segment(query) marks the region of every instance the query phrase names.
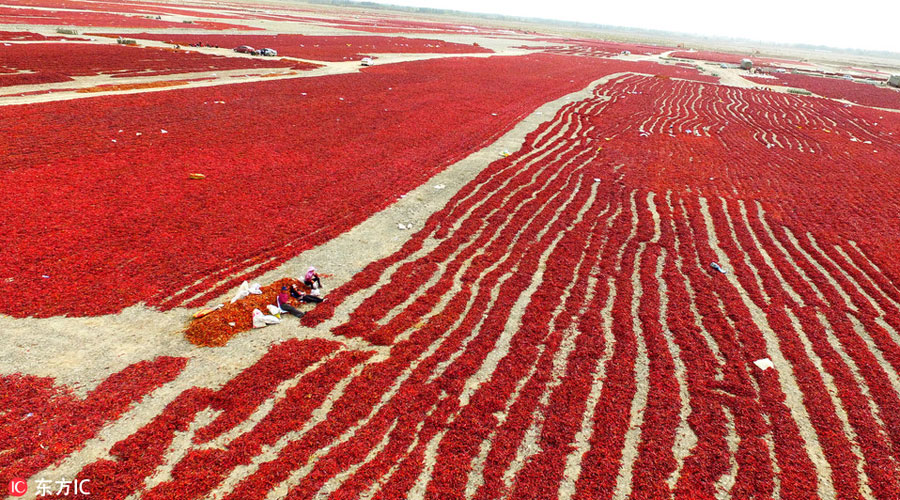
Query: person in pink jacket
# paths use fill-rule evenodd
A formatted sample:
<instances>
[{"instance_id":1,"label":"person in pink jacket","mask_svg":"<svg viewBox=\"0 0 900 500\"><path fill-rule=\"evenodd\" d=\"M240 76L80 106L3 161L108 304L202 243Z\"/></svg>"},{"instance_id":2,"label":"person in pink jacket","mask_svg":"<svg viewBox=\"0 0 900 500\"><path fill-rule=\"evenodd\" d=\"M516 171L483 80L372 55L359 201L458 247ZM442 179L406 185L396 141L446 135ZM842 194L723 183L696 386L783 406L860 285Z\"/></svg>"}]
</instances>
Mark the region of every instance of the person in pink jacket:
<instances>
[{"instance_id":1,"label":"person in pink jacket","mask_svg":"<svg viewBox=\"0 0 900 500\"><path fill-rule=\"evenodd\" d=\"M306 273L303 281L305 285L311 288L320 288L322 287L320 279L317 273L315 268L311 266Z\"/></svg>"}]
</instances>

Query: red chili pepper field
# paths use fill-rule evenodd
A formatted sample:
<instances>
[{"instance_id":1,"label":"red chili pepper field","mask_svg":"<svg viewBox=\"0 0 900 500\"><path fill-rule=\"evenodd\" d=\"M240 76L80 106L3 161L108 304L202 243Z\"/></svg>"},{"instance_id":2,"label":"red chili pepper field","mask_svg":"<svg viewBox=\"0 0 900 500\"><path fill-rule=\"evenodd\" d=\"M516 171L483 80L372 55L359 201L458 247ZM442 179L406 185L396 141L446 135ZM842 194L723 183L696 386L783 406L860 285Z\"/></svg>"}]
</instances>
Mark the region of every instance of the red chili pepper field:
<instances>
[{"instance_id":1,"label":"red chili pepper field","mask_svg":"<svg viewBox=\"0 0 900 500\"><path fill-rule=\"evenodd\" d=\"M202 46L190 57L157 47L117 47L115 39L79 34L77 43L28 23L1 24L0 78L19 78L0 99L0 487L27 482L29 498L172 499L720 499L898 499L900 491L900 114L890 109L898 89L852 87L852 105L838 85L816 97L762 89L737 69L670 61L671 47L510 32L492 38L451 22L288 7L200 3L180 6L135 2L94 12L71 0L58 6L90 17L94 32L155 25L136 16L159 11L167 24L222 18L293 46L322 18L322 27L415 28L416 40L350 31L318 39L328 47L265 58ZM278 324L252 329L252 308L265 309L284 285L300 285L309 265L319 267L324 303L294 303L306 316L282 314ZM3 16L46 15L53 0L1 5ZM190 31L155 30L144 39L203 38L200 23ZM229 303L244 280L262 284L261 293ZM372 68L343 59L374 54ZM689 52L710 61L729 57L709 52ZM238 41L240 32L208 39ZM392 56L378 63L379 45Z\"/></svg>"}]
</instances>

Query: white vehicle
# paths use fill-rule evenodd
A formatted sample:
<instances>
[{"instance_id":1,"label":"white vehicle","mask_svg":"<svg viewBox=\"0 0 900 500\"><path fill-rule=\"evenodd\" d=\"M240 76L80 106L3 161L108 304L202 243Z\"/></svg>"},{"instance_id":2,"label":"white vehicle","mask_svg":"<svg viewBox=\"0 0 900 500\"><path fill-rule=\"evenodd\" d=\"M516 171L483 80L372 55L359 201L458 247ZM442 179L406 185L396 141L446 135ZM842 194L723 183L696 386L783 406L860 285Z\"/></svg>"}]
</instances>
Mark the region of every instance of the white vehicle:
<instances>
[{"instance_id":1,"label":"white vehicle","mask_svg":"<svg viewBox=\"0 0 900 500\"><path fill-rule=\"evenodd\" d=\"M373 59L370 57L364 57L361 61L361 65L364 66L372 66L373 64Z\"/></svg>"}]
</instances>

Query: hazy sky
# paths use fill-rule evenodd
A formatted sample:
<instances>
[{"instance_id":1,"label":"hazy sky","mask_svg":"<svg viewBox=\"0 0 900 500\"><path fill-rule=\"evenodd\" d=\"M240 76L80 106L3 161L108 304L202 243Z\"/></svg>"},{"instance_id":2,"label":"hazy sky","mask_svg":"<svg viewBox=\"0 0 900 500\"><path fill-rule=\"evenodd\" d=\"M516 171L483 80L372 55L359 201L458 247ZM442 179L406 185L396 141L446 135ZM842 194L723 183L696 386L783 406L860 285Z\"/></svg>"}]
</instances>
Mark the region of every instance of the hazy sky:
<instances>
[{"instance_id":1,"label":"hazy sky","mask_svg":"<svg viewBox=\"0 0 900 500\"><path fill-rule=\"evenodd\" d=\"M375 0L381 3L576 21L610 25L754 39L788 43L804 43L837 47L900 51L900 34L898 30L900 18L900 2L893 0L861 0L838 2L827 0L749 0L741 2L711 0L674 1L652 0L620 0L616 1L562 0L524 1L502 0Z\"/></svg>"}]
</instances>

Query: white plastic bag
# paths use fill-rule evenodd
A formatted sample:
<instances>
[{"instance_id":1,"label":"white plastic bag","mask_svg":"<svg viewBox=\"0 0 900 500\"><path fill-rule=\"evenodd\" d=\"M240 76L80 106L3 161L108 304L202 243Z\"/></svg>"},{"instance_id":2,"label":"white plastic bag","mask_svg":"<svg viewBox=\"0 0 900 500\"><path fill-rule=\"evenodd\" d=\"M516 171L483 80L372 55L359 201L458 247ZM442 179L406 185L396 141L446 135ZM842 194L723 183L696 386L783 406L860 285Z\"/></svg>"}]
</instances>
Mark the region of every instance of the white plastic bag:
<instances>
[{"instance_id":1,"label":"white plastic bag","mask_svg":"<svg viewBox=\"0 0 900 500\"><path fill-rule=\"evenodd\" d=\"M254 309L252 315L253 313L253 328L261 328L273 324L277 324L281 322L281 320L275 316L262 314L264 313L258 309Z\"/></svg>"},{"instance_id":2,"label":"white plastic bag","mask_svg":"<svg viewBox=\"0 0 900 500\"><path fill-rule=\"evenodd\" d=\"M253 283L249 285L249 293L252 294L258 295L262 294L261 287L259 283Z\"/></svg>"},{"instance_id":3,"label":"white plastic bag","mask_svg":"<svg viewBox=\"0 0 900 500\"><path fill-rule=\"evenodd\" d=\"M276 305L268 304L266 307L271 315L277 315L285 312L277 306Z\"/></svg>"},{"instance_id":4,"label":"white plastic bag","mask_svg":"<svg viewBox=\"0 0 900 500\"><path fill-rule=\"evenodd\" d=\"M250 290L248 282L244 281L240 286L236 292L235 296L231 299L231 303L234 303L239 300L249 295L250 294Z\"/></svg>"},{"instance_id":5,"label":"white plastic bag","mask_svg":"<svg viewBox=\"0 0 900 500\"><path fill-rule=\"evenodd\" d=\"M258 309L254 309L252 313L253 317L252 322L253 328L262 328L267 325L266 321L263 319L265 315Z\"/></svg>"}]
</instances>

